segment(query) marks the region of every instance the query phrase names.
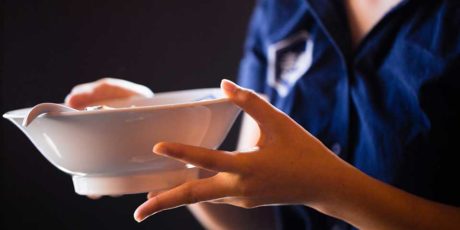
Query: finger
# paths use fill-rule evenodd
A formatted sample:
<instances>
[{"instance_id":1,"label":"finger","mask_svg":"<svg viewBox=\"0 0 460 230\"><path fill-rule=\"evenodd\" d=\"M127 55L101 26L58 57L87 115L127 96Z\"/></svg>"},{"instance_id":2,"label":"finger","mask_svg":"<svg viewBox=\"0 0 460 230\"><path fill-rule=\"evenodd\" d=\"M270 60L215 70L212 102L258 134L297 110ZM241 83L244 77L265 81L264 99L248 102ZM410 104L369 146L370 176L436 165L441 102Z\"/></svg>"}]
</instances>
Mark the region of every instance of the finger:
<instances>
[{"instance_id":1,"label":"finger","mask_svg":"<svg viewBox=\"0 0 460 230\"><path fill-rule=\"evenodd\" d=\"M247 113L256 120L258 124L262 127L270 127L277 120L272 118L280 115L280 111L258 95L254 92L245 88L243 88L228 80L224 79L221 83L221 87L223 91L228 97L229 99L240 107Z\"/></svg>"},{"instance_id":2,"label":"finger","mask_svg":"<svg viewBox=\"0 0 460 230\"><path fill-rule=\"evenodd\" d=\"M152 192L148 192L147 195L147 199L150 199L154 197L160 193L160 191L156 191Z\"/></svg>"},{"instance_id":3,"label":"finger","mask_svg":"<svg viewBox=\"0 0 460 230\"><path fill-rule=\"evenodd\" d=\"M72 90L72 93L67 96L65 100L65 103L73 108L82 109L90 105L97 103L103 103L109 100L123 99L128 98L134 96L139 96L140 94L118 86L113 86L106 83L101 83L93 88L91 91L87 90L84 91Z\"/></svg>"},{"instance_id":4,"label":"finger","mask_svg":"<svg viewBox=\"0 0 460 230\"><path fill-rule=\"evenodd\" d=\"M165 192L161 193L145 202L137 208L134 214L135 220L139 222L143 220L149 216L161 211L170 209L181 206L224 197L229 192L228 187L223 182L220 177L212 177L204 179L188 182Z\"/></svg>"},{"instance_id":5,"label":"finger","mask_svg":"<svg viewBox=\"0 0 460 230\"><path fill-rule=\"evenodd\" d=\"M65 104L73 108L80 109L84 108L85 106L86 105L92 102L92 98L90 94L84 93L80 94L71 94L67 96L65 100Z\"/></svg>"},{"instance_id":6,"label":"finger","mask_svg":"<svg viewBox=\"0 0 460 230\"><path fill-rule=\"evenodd\" d=\"M213 150L200 147L193 146L175 143L160 142L154 146L153 151L154 153L171 157L186 163L189 163L204 169L221 172L234 172L239 171L239 165L235 156L223 151Z\"/></svg>"},{"instance_id":7,"label":"finger","mask_svg":"<svg viewBox=\"0 0 460 230\"><path fill-rule=\"evenodd\" d=\"M148 87L132 82L121 79L111 78L102 78L95 82L97 84L105 84L109 85L113 87L118 87L124 90L128 90L138 95L149 98L154 96L154 94Z\"/></svg>"},{"instance_id":8,"label":"finger","mask_svg":"<svg viewBox=\"0 0 460 230\"><path fill-rule=\"evenodd\" d=\"M102 83L96 86L92 92L92 96L93 96L95 101L109 100L116 99L121 99L130 97L134 96L139 95L141 95L137 93L121 86L113 85L112 85L108 83Z\"/></svg>"},{"instance_id":9,"label":"finger","mask_svg":"<svg viewBox=\"0 0 460 230\"><path fill-rule=\"evenodd\" d=\"M129 98L127 97L136 96L146 97L148 98L153 97L153 93L150 89L145 86L141 85L121 79L107 78L103 78L96 81L88 83L81 84L74 87L69 95L65 99L65 104L75 108L83 108L98 101Z\"/></svg>"},{"instance_id":10,"label":"finger","mask_svg":"<svg viewBox=\"0 0 460 230\"><path fill-rule=\"evenodd\" d=\"M88 198L94 200L100 199L102 196L100 195L87 195Z\"/></svg>"}]
</instances>

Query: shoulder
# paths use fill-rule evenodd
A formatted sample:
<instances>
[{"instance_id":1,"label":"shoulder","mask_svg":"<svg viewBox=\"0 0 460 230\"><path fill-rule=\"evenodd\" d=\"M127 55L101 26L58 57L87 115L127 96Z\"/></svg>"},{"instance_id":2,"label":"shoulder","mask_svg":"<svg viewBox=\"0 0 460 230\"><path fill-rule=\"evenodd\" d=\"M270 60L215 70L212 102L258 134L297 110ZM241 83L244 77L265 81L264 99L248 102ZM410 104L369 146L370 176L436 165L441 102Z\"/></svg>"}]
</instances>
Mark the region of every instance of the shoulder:
<instances>
[{"instance_id":1,"label":"shoulder","mask_svg":"<svg viewBox=\"0 0 460 230\"><path fill-rule=\"evenodd\" d=\"M251 26L252 29L256 30L268 40L267 42L274 42L271 40L277 40L290 31L290 27L294 26L303 22L303 18L308 10L307 4L305 0L258 0L252 17Z\"/></svg>"},{"instance_id":2,"label":"shoulder","mask_svg":"<svg viewBox=\"0 0 460 230\"><path fill-rule=\"evenodd\" d=\"M406 37L409 42L423 49L438 58L445 59L457 58L460 53L460 1L456 0L430 1L432 0L420 1L415 0L409 8L408 10L413 10L412 17L409 21L407 37Z\"/></svg>"}]
</instances>

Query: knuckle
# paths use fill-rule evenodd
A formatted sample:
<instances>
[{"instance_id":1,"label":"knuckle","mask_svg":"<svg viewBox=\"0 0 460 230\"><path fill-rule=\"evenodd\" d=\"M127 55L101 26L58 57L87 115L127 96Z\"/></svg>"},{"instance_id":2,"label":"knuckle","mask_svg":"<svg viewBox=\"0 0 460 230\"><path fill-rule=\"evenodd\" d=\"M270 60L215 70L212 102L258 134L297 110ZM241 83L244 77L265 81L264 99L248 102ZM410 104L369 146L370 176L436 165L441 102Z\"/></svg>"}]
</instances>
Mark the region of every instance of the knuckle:
<instances>
[{"instance_id":1,"label":"knuckle","mask_svg":"<svg viewBox=\"0 0 460 230\"><path fill-rule=\"evenodd\" d=\"M191 204L196 203L200 201L198 196L198 192L196 188L196 187L191 184L185 184L184 187L185 203L187 204Z\"/></svg>"},{"instance_id":2,"label":"knuckle","mask_svg":"<svg viewBox=\"0 0 460 230\"><path fill-rule=\"evenodd\" d=\"M147 199L149 199L154 198L157 194L158 196L158 192L149 192L147 195Z\"/></svg>"},{"instance_id":3,"label":"knuckle","mask_svg":"<svg viewBox=\"0 0 460 230\"><path fill-rule=\"evenodd\" d=\"M253 195L254 193L254 188L249 184L241 180L238 186L238 190L241 196L248 197Z\"/></svg>"},{"instance_id":4,"label":"knuckle","mask_svg":"<svg viewBox=\"0 0 460 230\"><path fill-rule=\"evenodd\" d=\"M159 211L160 210L161 210L165 208L165 206L162 198L164 198L160 195L155 197L154 198L155 205Z\"/></svg>"},{"instance_id":5,"label":"knuckle","mask_svg":"<svg viewBox=\"0 0 460 230\"><path fill-rule=\"evenodd\" d=\"M251 103L257 100L258 97L253 91L245 89L244 90L240 90L241 99L247 103Z\"/></svg>"}]
</instances>

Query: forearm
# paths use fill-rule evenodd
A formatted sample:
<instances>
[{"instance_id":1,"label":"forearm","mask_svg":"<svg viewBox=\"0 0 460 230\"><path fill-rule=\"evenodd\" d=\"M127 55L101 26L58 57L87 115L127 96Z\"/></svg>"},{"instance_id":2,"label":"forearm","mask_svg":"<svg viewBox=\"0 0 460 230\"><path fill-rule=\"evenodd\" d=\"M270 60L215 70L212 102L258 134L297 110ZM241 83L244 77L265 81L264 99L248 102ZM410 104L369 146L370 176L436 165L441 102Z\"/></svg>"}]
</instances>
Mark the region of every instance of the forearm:
<instances>
[{"instance_id":1,"label":"forearm","mask_svg":"<svg viewBox=\"0 0 460 230\"><path fill-rule=\"evenodd\" d=\"M368 176L354 168L350 166L349 170L340 174L338 179L341 185L338 189L334 190L328 200L317 204L315 208L324 213L346 221L355 226L361 229L458 229L460 225L460 208L450 206L426 200L381 182Z\"/></svg>"}]
</instances>

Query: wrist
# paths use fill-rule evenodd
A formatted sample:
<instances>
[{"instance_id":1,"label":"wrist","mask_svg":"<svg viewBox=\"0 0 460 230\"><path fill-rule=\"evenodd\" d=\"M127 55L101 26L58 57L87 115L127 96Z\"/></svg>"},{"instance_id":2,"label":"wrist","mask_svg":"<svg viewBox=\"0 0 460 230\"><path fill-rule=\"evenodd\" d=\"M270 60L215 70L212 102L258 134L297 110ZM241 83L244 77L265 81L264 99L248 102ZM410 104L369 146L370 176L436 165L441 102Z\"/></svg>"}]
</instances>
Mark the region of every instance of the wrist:
<instances>
[{"instance_id":1,"label":"wrist","mask_svg":"<svg viewBox=\"0 0 460 230\"><path fill-rule=\"evenodd\" d=\"M371 188L369 177L351 165L345 162L343 166L335 169L333 174L331 174L328 184L321 194L318 199L308 203L307 206L312 208L327 215L344 220L347 220L349 212L362 205L358 203L372 192L367 190Z\"/></svg>"}]
</instances>

